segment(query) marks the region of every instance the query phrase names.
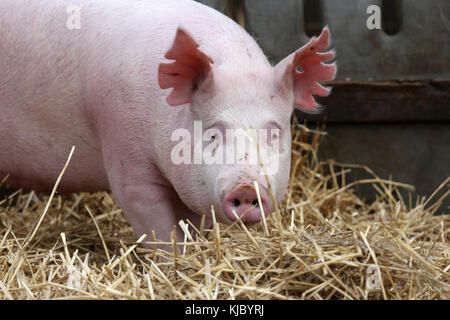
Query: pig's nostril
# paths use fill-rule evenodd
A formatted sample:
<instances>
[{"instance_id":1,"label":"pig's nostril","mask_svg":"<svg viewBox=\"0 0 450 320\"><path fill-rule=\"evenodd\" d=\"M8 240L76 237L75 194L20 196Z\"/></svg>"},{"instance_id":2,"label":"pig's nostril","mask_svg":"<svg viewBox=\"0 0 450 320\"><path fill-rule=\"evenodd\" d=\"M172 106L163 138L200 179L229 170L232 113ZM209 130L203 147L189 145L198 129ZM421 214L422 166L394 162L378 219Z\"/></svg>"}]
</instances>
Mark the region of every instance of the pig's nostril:
<instances>
[{"instance_id":1,"label":"pig's nostril","mask_svg":"<svg viewBox=\"0 0 450 320\"><path fill-rule=\"evenodd\" d=\"M261 221L261 215L264 211L265 216L269 214L271 206L266 194L265 194L264 190L260 190L260 194L261 198L259 199L257 192L251 185L239 185L225 196L222 202L222 207L224 215L231 221L235 221L237 217L241 217L241 220L246 223L249 222L256 222Z\"/></svg>"}]
</instances>

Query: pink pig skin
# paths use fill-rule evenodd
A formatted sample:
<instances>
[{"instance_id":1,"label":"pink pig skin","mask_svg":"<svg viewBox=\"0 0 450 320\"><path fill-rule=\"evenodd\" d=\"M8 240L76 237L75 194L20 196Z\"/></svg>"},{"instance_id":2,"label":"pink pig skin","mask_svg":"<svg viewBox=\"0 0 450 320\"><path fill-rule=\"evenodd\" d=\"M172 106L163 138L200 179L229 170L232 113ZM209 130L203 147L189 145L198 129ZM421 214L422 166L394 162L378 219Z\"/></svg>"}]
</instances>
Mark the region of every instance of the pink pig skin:
<instances>
[{"instance_id":1,"label":"pink pig skin","mask_svg":"<svg viewBox=\"0 0 450 320\"><path fill-rule=\"evenodd\" d=\"M155 230L158 240L170 240L169 233L180 219L189 219L198 226L202 214L209 216L213 205L218 220L229 223L235 219L232 209L240 216L243 212L239 206L250 208L256 196L252 181L259 183L265 215L273 209L267 183L258 166L245 163L235 165L173 164L170 153L177 142L170 139L174 129L185 128L193 135L194 120L201 120L204 129L213 128L221 130L246 127L279 129L279 173L270 177L270 185L278 202L283 199L288 182L290 162L290 119L294 105L304 110L313 110L318 106L311 95L326 95L330 91L316 82L333 79L336 69L335 65L321 63L334 57L333 52L321 53L329 44L329 29L272 68L254 39L233 21L215 10L193 1L110 0L106 1L56 0L0 0L0 178L9 173L8 184L41 191L51 190L73 145L77 148L59 188L63 192L111 190L138 236ZM70 14L66 11L69 4L81 7L81 29L71 30L65 26ZM249 216L242 216L243 221L252 222L260 220L260 208L254 206ZM262 148L270 148L273 140L262 141ZM302 66L303 72L296 71L296 66Z\"/></svg>"}]
</instances>

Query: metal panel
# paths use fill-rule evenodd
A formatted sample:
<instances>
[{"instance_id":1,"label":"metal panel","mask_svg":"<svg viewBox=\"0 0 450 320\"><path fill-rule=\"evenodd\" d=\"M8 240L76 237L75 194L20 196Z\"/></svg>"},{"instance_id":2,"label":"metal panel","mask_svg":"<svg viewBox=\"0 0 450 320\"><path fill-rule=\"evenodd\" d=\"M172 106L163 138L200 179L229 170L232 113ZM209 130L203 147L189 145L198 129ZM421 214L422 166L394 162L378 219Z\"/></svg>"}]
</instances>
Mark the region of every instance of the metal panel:
<instances>
[{"instance_id":1,"label":"metal panel","mask_svg":"<svg viewBox=\"0 0 450 320\"><path fill-rule=\"evenodd\" d=\"M345 1L345 7L341 1L329 0L323 0L325 22L329 24L334 41L332 46L336 49L339 68L337 80L380 80L403 79L428 79L440 77L450 77L450 1L446 0L424 1L414 0L402 1L402 25L398 33L391 36L386 34L381 30L369 30L366 26L366 20L369 16L366 12L368 6L375 3L381 7L381 0L355 0Z\"/></svg>"},{"instance_id":2,"label":"metal panel","mask_svg":"<svg viewBox=\"0 0 450 320\"><path fill-rule=\"evenodd\" d=\"M338 124L329 124L326 129L328 135L324 137L319 149L319 155L321 159L333 159L338 162L351 164L355 163L367 165L378 175L382 178L387 179L391 176L392 180L413 185L416 189L416 195L429 196L450 174L450 125L446 123L396 123L346 124L340 123ZM369 185L358 186L360 193L370 200L374 200L375 190ZM354 170L353 179L363 179L368 177L363 171ZM439 212L450 213L450 198L448 198Z\"/></svg>"},{"instance_id":3,"label":"metal panel","mask_svg":"<svg viewBox=\"0 0 450 320\"><path fill-rule=\"evenodd\" d=\"M277 63L309 40L303 32L303 0L286 0L282 1L264 0L248 0L244 2L245 27L248 32L256 39L266 55L272 63Z\"/></svg>"},{"instance_id":4,"label":"metal panel","mask_svg":"<svg viewBox=\"0 0 450 320\"><path fill-rule=\"evenodd\" d=\"M332 82L333 89L332 94L326 97L317 97L317 101L326 108L319 114L307 114L298 112L300 119L317 120L327 120L331 122L394 122L417 121L421 122L440 121L450 121L450 80L440 79L441 80L417 81L410 81L358 82L336 81Z\"/></svg>"},{"instance_id":5,"label":"metal panel","mask_svg":"<svg viewBox=\"0 0 450 320\"><path fill-rule=\"evenodd\" d=\"M362 81L381 80L450 78L450 8L450 1L446 0L423 1L419 0L401 1L401 25L398 34L389 35L380 30L369 30L366 25L368 17L367 8L371 5L377 5L382 9L382 0L348 0L344 1L328 0L317 0L323 11L323 24L330 27L333 41L332 46L336 49L339 68L336 80L353 80ZM276 63L308 41L304 31L304 0L259 0L233 1L228 0L228 6L235 4L243 6L245 18L245 27L250 34L254 36L271 62ZM201 0L201 2L227 13L227 1Z\"/></svg>"},{"instance_id":6,"label":"metal panel","mask_svg":"<svg viewBox=\"0 0 450 320\"><path fill-rule=\"evenodd\" d=\"M224 14L226 14L227 10L227 1L225 0L194 0L200 3L204 4L217 10L223 13Z\"/></svg>"}]
</instances>

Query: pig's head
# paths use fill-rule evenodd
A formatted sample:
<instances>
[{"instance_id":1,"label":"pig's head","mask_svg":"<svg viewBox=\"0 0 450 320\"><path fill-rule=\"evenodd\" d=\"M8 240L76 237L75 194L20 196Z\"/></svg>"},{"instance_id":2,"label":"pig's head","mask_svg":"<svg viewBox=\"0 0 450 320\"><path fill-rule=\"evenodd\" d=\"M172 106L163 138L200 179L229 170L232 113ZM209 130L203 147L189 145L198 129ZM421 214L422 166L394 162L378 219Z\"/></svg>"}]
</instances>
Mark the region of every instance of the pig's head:
<instances>
[{"instance_id":1,"label":"pig's head","mask_svg":"<svg viewBox=\"0 0 450 320\"><path fill-rule=\"evenodd\" d=\"M290 120L294 106L306 111L315 111L318 106L312 95L326 96L330 91L317 82L334 79L336 64L324 64L323 61L333 59L334 51L322 53L329 45L329 32L326 27L318 38L313 38L305 45L273 67L269 64L264 56L254 57L244 50L242 61L215 61L203 52L193 38L183 29L179 28L172 46L165 57L175 62L161 63L158 70L159 85L162 89L174 88L165 100L171 107L188 108L189 120L192 124L187 128L193 137L192 150L193 164L186 165L180 180L184 186L174 187L184 202L197 213L209 213L213 204L217 219L230 224L239 215L244 222L260 222L263 208L265 216L274 209L273 199L278 202L284 198L289 179L291 152L291 129Z\"/></svg>"}]
</instances>

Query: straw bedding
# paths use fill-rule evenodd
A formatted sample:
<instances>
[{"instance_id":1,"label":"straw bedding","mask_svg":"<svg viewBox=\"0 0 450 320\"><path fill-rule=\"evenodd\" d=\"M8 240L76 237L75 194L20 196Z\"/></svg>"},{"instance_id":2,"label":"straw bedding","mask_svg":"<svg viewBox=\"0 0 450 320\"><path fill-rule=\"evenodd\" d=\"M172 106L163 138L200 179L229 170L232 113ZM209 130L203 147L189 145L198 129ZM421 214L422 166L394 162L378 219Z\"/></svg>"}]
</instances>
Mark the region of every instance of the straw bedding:
<instances>
[{"instance_id":1,"label":"straw bedding","mask_svg":"<svg viewBox=\"0 0 450 320\"><path fill-rule=\"evenodd\" d=\"M186 233L185 239L172 239L178 244L172 254L162 250L155 244L151 244L156 250L143 248L142 241L153 241L152 235L137 240L111 193L41 194L19 190L0 200L0 299L450 299L450 260L449 231L450 215L435 215L437 210L449 212L440 205L450 192L450 177L428 198L404 199L399 190L410 190L412 186L381 179L365 166L339 164L332 160L320 161L317 156L320 139L326 138L324 130L312 130L303 125L298 125L293 137L291 179L285 201L262 223L247 227L239 221L230 226L216 223L211 229L199 228ZM355 191L356 185L371 184L377 199L372 202L362 199ZM349 173L358 169L369 173L373 178L350 182Z\"/></svg>"}]
</instances>

